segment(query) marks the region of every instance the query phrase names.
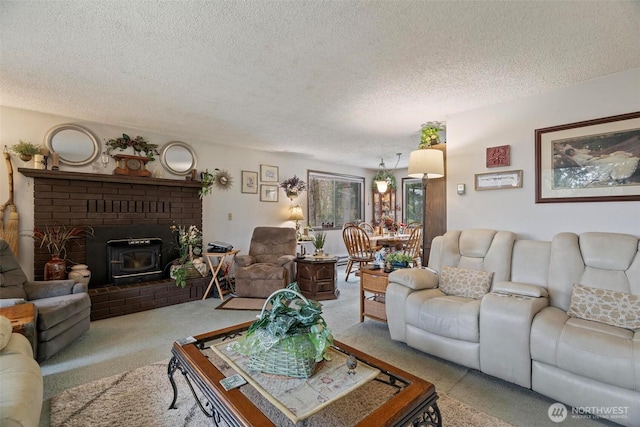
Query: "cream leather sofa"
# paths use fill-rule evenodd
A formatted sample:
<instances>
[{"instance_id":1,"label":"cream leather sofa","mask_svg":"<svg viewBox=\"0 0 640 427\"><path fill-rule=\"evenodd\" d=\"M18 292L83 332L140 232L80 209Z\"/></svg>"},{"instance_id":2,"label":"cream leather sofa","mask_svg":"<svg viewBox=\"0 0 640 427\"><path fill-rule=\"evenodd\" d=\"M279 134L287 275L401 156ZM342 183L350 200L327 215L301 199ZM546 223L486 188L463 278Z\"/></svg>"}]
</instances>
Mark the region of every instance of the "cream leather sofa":
<instances>
[{"instance_id":1,"label":"cream leather sofa","mask_svg":"<svg viewBox=\"0 0 640 427\"><path fill-rule=\"evenodd\" d=\"M585 289L574 288L574 284L580 284L598 292L617 291L612 297L637 299L640 294L640 250L638 237L613 233L559 233L550 242L518 239L512 232L481 229L450 231L433 240L428 269L398 270L390 274L386 297L386 311L391 338L428 353L483 372L533 390L581 410L616 412L619 417L608 417L612 421L625 425L640 425L640 328L634 322L640 322L640 313L627 312L627 320L632 322L634 329L608 324L609 319L585 320L594 313L581 313L580 298ZM448 267L488 272L491 278L488 293L471 297L443 292L444 277L452 271ZM571 318L566 312L574 310ZM628 301L618 306L629 306Z\"/></svg>"},{"instance_id":2,"label":"cream leather sofa","mask_svg":"<svg viewBox=\"0 0 640 427\"><path fill-rule=\"evenodd\" d=\"M39 423L43 399L43 380L39 365L33 358L33 351L29 342L23 335L12 333L11 322L5 317L0 316L0 425L4 427L37 427Z\"/></svg>"}]
</instances>

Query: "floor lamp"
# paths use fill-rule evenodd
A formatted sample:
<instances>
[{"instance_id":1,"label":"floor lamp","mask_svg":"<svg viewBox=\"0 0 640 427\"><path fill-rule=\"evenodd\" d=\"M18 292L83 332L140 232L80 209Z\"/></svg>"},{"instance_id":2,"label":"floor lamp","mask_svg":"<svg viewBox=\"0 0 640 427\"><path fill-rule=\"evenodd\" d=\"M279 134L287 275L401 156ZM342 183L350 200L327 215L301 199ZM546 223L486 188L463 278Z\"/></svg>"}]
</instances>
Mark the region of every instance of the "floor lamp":
<instances>
[{"instance_id":1,"label":"floor lamp","mask_svg":"<svg viewBox=\"0 0 640 427\"><path fill-rule=\"evenodd\" d=\"M429 179L440 178L444 177L444 156L442 151L430 148L416 150L411 152L409 161L408 174L410 177L422 179L422 187L424 196L423 205L423 227L422 258L422 265L427 266L428 259L426 259L427 235L427 187Z\"/></svg>"}]
</instances>

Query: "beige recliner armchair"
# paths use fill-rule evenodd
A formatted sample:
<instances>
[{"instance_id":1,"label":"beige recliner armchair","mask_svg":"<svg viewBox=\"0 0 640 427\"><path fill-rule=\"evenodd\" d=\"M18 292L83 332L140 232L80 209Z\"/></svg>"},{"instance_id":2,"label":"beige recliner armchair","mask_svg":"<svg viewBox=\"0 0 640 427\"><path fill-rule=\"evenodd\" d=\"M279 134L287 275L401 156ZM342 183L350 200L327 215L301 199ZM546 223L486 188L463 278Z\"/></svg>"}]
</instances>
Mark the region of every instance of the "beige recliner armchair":
<instances>
[{"instance_id":1,"label":"beige recliner armchair","mask_svg":"<svg viewBox=\"0 0 640 427\"><path fill-rule=\"evenodd\" d=\"M235 294L239 297L265 298L278 289L282 289L295 280L295 257L297 246L297 237L295 228L271 227L258 227L254 229L248 255L237 255L236 260L235 285L236 290Z\"/></svg>"},{"instance_id":2,"label":"beige recliner armchair","mask_svg":"<svg viewBox=\"0 0 640 427\"><path fill-rule=\"evenodd\" d=\"M87 292L87 285L70 280L34 281L28 281L24 273L6 241L0 239L0 305L10 305L27 302L33 303L36 308L37 358L39 362L50 357L72 342L89 329L90 323L91 300Z\"/></svg>"}]
</instances>

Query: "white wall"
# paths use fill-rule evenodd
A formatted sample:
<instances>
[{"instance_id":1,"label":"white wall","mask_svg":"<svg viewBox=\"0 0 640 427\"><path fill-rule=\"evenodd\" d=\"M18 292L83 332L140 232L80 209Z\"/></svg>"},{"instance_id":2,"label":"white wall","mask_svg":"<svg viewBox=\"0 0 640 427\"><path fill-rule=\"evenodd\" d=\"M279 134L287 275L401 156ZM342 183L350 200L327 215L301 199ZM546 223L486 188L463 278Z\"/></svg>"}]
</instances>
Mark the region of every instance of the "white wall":
<instances>
[{"instance_id":1,"label":"white wall","mask_svg":"<svg viewBox=\"0 0 640 427\"><path fill-rule=\"evenodd\" d=\"M447 229L488 228L514 231L524 238L550 240L557 232L568 231L579 233L587 231L621 232L640 236L640 202L535 203L535 157L534 134L535 129L633 112L640 111L640 68L554 91L454 115L447 119ZM474 174L517 169L523 169L523 188L485 191L474 191ZM485 164L486 147L511 145L511 163L510 167L486 169ZM455 193L458 182L466 184L466 195L460 196Z\"/></svg>"},{"instance_id":2,"label":"white wall","mask_svg":"<svg viewBox=\"0 0 640 427\"><path fill-rule=\"evenodd\" d=\"M205 196L203 204L203 233L205 242L216 240L228 242L244 252L248 251L252 231L257 225L294 227L294 221L287 221L291 202L280 189L278 203L261 202L258 194L241 194L240 178L242 170L259 172L260 164L279 166L279 182L296 174L306 181L307 169L317 170L366 177L365 206L366 219L371 216L370 185L373 171L322 162L282 153L271 153L220 146L211 141L185 139L181 137L128 128L122 128L64 117L5 107L0 107L0 145L9 147L23 138L37 144L43 144L48 130L57 125L67 123L79 124L91 130L103 145L106 139L116 138L125 132L132 137L139 135L161 147L168 142L178 140L191 144L198 158L198 170L221 168L228 171L233 179L233 186L226 192L215 188L212 194ZM14 171L15 202L18 210L21 232L26 233L33 229L33 180L16 171L18 167L29 167L15 155L11 154ZM19 260L29 277L32 273L33 257L33 240L24 236L20 241ZM329 230L325 250L334 254L346 254L340 230ZM114 167L113 160L107 169L103 169L99 159L91 165L80 167L61 166L60 170L111 174ZM5 203L9 196L6 163L0 159L0 204ZM303 212L307 215L306 192L293 202L303 207ZM148 165L150 170L163 167L158 160ZM163 171L163 178L185 179ZM230 212L233 220L227 219ZM4 216L8 219L8 208Z\"/></svg>"}]
</instances>

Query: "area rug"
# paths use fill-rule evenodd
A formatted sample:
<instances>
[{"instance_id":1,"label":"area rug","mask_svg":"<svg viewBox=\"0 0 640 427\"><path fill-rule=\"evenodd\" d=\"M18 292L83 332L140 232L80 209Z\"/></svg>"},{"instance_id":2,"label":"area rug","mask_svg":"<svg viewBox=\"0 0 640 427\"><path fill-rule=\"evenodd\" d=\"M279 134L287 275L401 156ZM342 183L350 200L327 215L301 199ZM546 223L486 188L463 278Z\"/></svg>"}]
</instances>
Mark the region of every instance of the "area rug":
<instances>
[{"instance_id":1,"label":"area rug","mask_svg":"<svg viewBox=\"0 0 640 427\"><path fill-rule=\"evenodd\" d=\"M212 421L203 415L196 403L182 375L177 370L174 376L178 389L177 409L168 409L174 395L167 377L167 361L163 361L128 372L82 385L63 392L51 399L51 426L60 427L93 427L123 425L134 427L158 426L162 427L210 425ZM507 427L511 425L439 392L438 405L442 413L443 425L466 427L484 426Z\"/></svg>"},{"instance_id":2,"label":"area rug","mask_svg":"<svg viewBox=\"0 0 640 427\"><path fill-rule=\"evenodd\" d=\"M216 309L237 310L252 310L261 311L265 301L265 299L257 298L231 297L220 304ZM272 305L270 303L267 308L268 308Z\"/></svg>"}]
</instances>

